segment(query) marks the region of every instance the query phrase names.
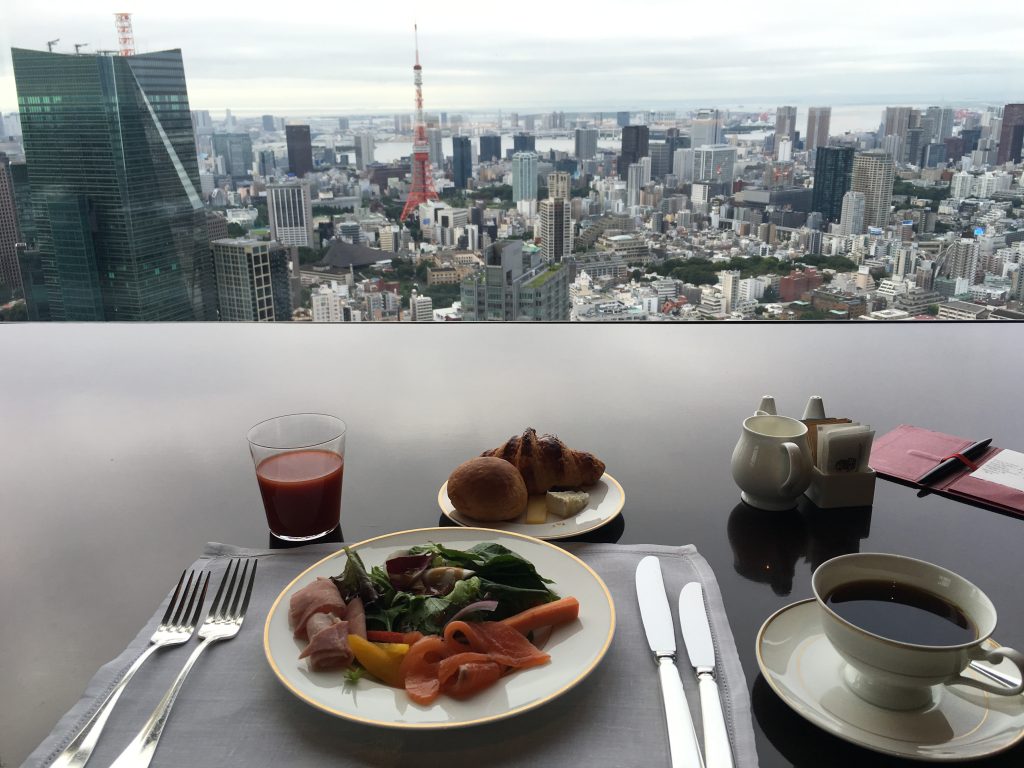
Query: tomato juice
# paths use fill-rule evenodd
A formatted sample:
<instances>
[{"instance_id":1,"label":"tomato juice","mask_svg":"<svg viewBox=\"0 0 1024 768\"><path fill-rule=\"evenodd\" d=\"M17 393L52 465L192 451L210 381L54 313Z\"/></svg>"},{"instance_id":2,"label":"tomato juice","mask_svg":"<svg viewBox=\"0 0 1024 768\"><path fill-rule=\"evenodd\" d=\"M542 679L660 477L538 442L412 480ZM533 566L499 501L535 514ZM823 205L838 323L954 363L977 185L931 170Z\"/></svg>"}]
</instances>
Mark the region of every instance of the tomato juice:
<instances>
[{"instance_id":1,"label":"tomato juice","mask_svg":"<svg viewBox=\"0 0 1024 768\"><path fill-rule=\"evenodd\" d=\"M287 539L301 539L312 538L329 532L339 524L343 473L343 458L336 453L323 450L306 449L279 453L262 460L255 469L270 529L275 536Z\"/></svg>"}]
</instances>

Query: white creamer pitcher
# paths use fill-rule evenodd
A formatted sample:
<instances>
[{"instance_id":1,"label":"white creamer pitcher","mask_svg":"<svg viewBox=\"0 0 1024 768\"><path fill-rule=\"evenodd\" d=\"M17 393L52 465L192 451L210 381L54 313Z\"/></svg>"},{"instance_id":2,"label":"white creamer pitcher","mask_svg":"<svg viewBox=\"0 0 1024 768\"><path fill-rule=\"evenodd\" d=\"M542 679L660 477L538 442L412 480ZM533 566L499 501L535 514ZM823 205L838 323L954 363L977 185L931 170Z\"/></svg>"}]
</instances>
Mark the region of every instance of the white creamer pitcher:
<instances>
[{"instance_id":1,"label":"white creamer pitcher","mask_svg":"<svg viewBox=\"0 0 1024 768\"><path fill-rule=\"evenodd\" d=\"M742 491L741 498L749 505L766 510L786 510L794 507L800 496L810 484L812 463L807 436L807 427L799 420L777 415L756 415L744 419L742 433L732 455L731 468L733 478Z\"/></svg>"}]
</instances>

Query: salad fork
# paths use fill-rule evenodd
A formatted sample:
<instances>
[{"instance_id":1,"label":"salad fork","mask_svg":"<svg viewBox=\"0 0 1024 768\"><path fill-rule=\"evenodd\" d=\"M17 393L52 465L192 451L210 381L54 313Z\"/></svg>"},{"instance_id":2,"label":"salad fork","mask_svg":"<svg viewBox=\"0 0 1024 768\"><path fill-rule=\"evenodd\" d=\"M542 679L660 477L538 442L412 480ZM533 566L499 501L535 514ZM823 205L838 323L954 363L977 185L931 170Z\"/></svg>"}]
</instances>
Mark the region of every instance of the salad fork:
<instances>
[{"instance_id":1,"label":"salad fork","mask_svg":"<svg viewBox=\"0 0 1024 768\"><path fill-rule=\"evenodd\" d=\"M167 608L147 648L133 663L119 682L110 692L97 710L86 722L52 764L52 768L81 768L89 759L110 714L125 688L135 673L158 648L182 644L188 641L194 632L205 598L209 577L208 572L204 581L202 572L184 570L168 603Z\"/></svg>"},{"instance_id":2,"label":"salad fork","mask_svg":"<svg viewBox=\"0 0 1024 768\"><path fill-rule=\"evenodd\" d=\"M150 764L175 700L195 662L205 649L215 642L230 639L237 635L243 621L251 595L257 563L255 557L246 560L243 568L241 558L235 558L229 563L207 616L197 633L202 642L192 653L174 682L139 733L117 759L112 763L111 768L144 768Z\"/></svg>"}]
</instances>

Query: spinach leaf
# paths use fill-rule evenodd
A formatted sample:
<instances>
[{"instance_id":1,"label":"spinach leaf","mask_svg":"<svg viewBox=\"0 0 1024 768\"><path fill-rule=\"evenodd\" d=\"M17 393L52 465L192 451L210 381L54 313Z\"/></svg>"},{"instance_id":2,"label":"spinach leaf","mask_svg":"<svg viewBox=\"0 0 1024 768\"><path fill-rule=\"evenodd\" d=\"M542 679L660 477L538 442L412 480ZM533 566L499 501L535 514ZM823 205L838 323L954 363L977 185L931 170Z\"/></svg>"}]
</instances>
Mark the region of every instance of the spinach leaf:
<instances>
[{"instance_id":1,"label":"spinach leaf","mask_svg":"<svg viewBox=\"0 0 1024 768\"><path fill-rule=\"evenodd\" d=\"M445 623L462 607L479 600L496 600L499 606L490 617L496 620L506 618L534 606L558 599L558 595L547 586L551 581L540 576L531 562L501 545L493 543L480 544L464 551L430 543L410 548L409 554L430 554L434 567L448 565L474 570L476 576L456 582L452 592L443 597L419 595L394 589L384 568L374 567L367 576L357 555L350 555L352 575L348 563L340 582L346 583L346 578L362 584L362 576L376 595L375 603L365 606L368 628L403 632L418 631L428 634L442 634ZM339 585L344 597L346 591Z\"/></svg>"}]
</instances>

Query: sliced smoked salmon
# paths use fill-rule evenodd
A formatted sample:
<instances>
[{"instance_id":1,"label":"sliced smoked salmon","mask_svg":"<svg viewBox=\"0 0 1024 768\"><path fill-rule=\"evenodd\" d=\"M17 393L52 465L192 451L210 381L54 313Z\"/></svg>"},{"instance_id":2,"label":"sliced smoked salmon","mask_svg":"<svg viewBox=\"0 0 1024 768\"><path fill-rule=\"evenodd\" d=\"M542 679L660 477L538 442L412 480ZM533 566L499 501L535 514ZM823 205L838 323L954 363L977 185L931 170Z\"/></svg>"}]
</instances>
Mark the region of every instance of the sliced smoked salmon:
<instances>
[{"instance_id":1,"label":"sliced smoked salmon","mask_svg":"<svg viewBox=\"0 0 1024 768\"><path fill-rule=\"evenodd\" d=\"M446 643L442 637L430 635L423 638L411 646L400 667L400 673L405 683L405 689L410 698L416 703L425 705L433 702L440 694L441 688L438 676L439 663L450 654L446 653Z\"/></svg>"},{"instance_id":2,"label":"sliced smoked salmon","mask_svg":"<svg viewBox=\"0 0 1024 768\"><path fill-rule=\"evenodd\" d=\"M550 660L550 656L539 650L515 629L501 622L474 622L452 621L445 628L445 639L452 643L461 638L465 638L470 648L475 652L485 654L500 665L517 669L527 668L544 664Z\"/></svg>"},{"instance_id":3,"label":"sliced smoked salmon","mask_svg":"<svg viewBox=\"0 0 1024 768\"><path fill-rule=\"evenodd\" d=\"M446 694L458 699L468 698L492 685L502 676L503 668L488 655L472 652L464 652L443 659L438 666L438 678L441 689Z\"/></svg>"}]
</instances>

